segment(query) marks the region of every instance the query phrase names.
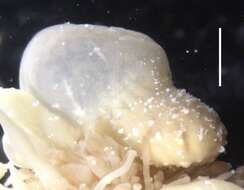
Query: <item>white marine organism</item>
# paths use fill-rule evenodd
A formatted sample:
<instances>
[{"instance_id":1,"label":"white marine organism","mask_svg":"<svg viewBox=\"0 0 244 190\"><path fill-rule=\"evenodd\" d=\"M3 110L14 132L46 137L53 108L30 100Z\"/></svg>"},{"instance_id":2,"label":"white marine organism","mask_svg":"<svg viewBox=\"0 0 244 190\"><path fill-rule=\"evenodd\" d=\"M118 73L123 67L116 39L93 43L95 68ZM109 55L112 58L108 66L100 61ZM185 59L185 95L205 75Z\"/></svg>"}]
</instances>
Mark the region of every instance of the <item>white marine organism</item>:
<instances>
[{"instance_id":1,"label":"white marine organism","mask_svg":"<svg viewBox=\"0 0 244 190\"><path fill-rule=\"evenodd\" d=\"M218 154L224 150L225 138L225 129L216 112L196 98L182 90L176 89L172 82L170 69L166 55L163 49L149 37L141 33L114 27L65 24L50 27L38 33L31 41L25 51L22 59L20 73L20 85L21 89L28 91L53 110L61 114L74 123L81 126L85 132L100 127L102 131L106 131L112 134L119 142L136 149L141 157L145 157L148 163L159 166L175 166L188 167L193 164L202 164L214 160Z\"/></svg>"},{"instance_id":2,"label":"white marine organism","mask_svg":"<svg viewBox=\"0 0 244 190\"><path fill-rule=\"evenodd\" d=\"M0 190L8 190L7 184L12 184L14 190L123 190L241 190L243 185L243 168L236 169L236 173L228 171L232 168L228 164L221 162L207 163L214 161L218 154L224 150L226 131L216 112L194 97L184 91L174 87L166 55L161 47L146 35L121 28L100 26L64 24L47 28L37 34L31 41L25 51L22 59L20 73L20 90L0 88L0 122L4 131L3 146L9 160L9 164L0 164L0 178L9 170L11 175L4 187L0 184Z\"/></svg>"}]
</instances>

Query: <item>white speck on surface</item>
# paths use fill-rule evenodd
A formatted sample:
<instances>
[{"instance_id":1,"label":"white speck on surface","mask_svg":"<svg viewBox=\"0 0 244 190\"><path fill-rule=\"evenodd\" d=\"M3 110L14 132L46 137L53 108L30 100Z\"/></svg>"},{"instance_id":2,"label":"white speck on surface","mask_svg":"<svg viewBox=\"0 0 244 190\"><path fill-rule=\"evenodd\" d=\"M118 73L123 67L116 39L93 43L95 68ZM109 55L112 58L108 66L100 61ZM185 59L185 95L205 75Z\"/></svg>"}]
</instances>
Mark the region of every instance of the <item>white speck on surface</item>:
<instances>
[{"instance_id":1,"label":"white speck on surface","mask_svg":"<svg viewBox=\"0 0 244 190\"><path fill-rule=\"evenodd\" d=\"M61 42L61 45L64 46L66 45L66 42L62 41L64 42Z\"/></svg>"},{"instance_id":2,"label":"white speck on surface","mask_svg":"<svg viewBox=\"0 0 244 190\"><path fill-rule=\"evenodd\" d=\"M51 121L55 121L60 119L60 117L58 116L52 116L54 117L49 117L48 120Z\"/></svg>"},{"instance_id":3,"label":"white speck on surface","mask_svg":"<svg viewBox=\"0 0 244 190\"><path fill-rule=\"evenodd\" d=\"M134 127L133 129L132 127L132 135L136 137L140 136L139 135L139 131L138 128Z\"/></svg>"},{"instance_id":4,"label":"white speck on surface","mask_svg":"<svg viewBox=\"0 0 244 190\"><path fill-rule=\"evenodd\" d=\"M172 114L171 118L174 119L175 119L180 115L176 114Z\"/></svg>"},{"instance_id":5,"label":"white speck on surface","mask_svg":"<svg viewBox=\"0 0 244 190\"><path fill-rule=\"evenodd\" d=\"M53 90L57 90L58 86L58 84L56 84L53 86Z\"/></svg>"},{"instance_id":6,"label":"white speck on surface","mask_svg":"<svg viewBox=\"0 0 244 190\"><path fill-rule=\"evenodd\" d=\"M96 165L96 160L94 159L95 160L91 160L91 164L94 165Z\"/></svg>"},{"instance_id":7,"label":"white speck on surface","mask_svg":"<svg viewBox=\"0 0 244 190\"><path fill-rule=\"evenodd\" d=\"M139 144L143 143L142 142L142 141L143 140L139 139L135 141Z\"/></svg>"},{"instance_id":8,"label":"white speck on surface","mask_svg":"<svg viewBox=\"0 0 244 190\"><path fill-rule=\"evenodd\" d=\"M169 121L164 122L168 125L170 125L172 123Z\"/></svg>"},{"instance_id":9,"label":"white speck on surface","mask_svg":"<svg viewBox=\"0 0 244 190\"><path fill-rule=\"evenodd\" d=\"M158 140L162 140L162 137L160 132L156 132L155 135L155 139Z\"/></svg>"},{"instance_id":10,"label":"white speck on surface","mask_svg":"<svg viewBox=\"0 0 244 190\"><path fill-rule=\"evenodd\" d=\"M54 108L58 108L56 109L60 108L60 105L58 103L56 103L52 104L53 109Z\"/></svg>"},{"instance_id":11,"label":"white speck on surface","mask_svg":"<svg viewBox=\"0 0 244 190\"><path fill-rule=\"evenodd\" d=\"M159 112L158 115L158 117L162 117L162 112Z\"/></svg>"},{"instance_id":12,"label":"white speck on surface","mask_svg":"<svg viewBox=\"0 0 244 190\"><path fill-rule=\"evenodd\" d=\"M32 102L32 106L35 107L39 106L40 104L41 103L37 100L36 100Z\"/></svg>"},{"instance_id":13,"label":"white speck on surface","mask_svg":"<svg viewBox=\"0 0 244 190\"><path fill-rule=\"evenodd\" d=\"M207 185L211 185L211 181L210 180L206 180L203 182Z\"/></svg>"},{"instance_id":14,"label":"white speck on surface","mask_svg":"<svg viewBox=\"0 0 244 190\"><path fill-rule=\"evenodd\" d=\"M170 100L174 103L176 103L176 98L174 97Z\"/></svg>"},{"instance_id":15,"label":"white speck on surface","mask_svg":"<svg viewBox=\"0 0 244 190\"><path fill-rule=\"evenodd\" d=\"M155 125L155 121L153 120L149 120L148 122L148 126L151 127Z\"/></svg>"},{"instance_id":16,"label":"white speck on surface","mask_svg":"<svg viewBox=\"0 0 244 190\"><path fill-rule=\"evenodd\" d=\"M115 118L118 119L120 119L122 115L122 112L118 112L118 114L117 112Z\"/></svg>"},{"instance_id":17,"label":"white speck on surface","mask_svg":"<svg viewBox=\"0 0 244 190\"><path fill-rule=\"evenodd\" d=\"M122 139L125 141L127 141L129 138L129 136L127 136Z\"/></svg>"},{"instance_id":18,"label":"white speck on surface","mask_svg":"<svg viewBox=\"0 0 244 190\"><path fill-rule=\"evenodd\" d=\"M88 186L84 183L82 183L81 185L80 183L79 190L81 190L88 188L86 187Z\"/></svg>"},{"instance_id":19,"label":"white speck on surface","mask_svg":"<svg viewBox=\"0 0 244 190\"><path fill-rule=\"evenodd\" d=\"M138 183L134 184L133 183L132 190L141 190L142 189L142 185Z\"/></svg>"},{"instance_id":20,"label":"white speck on surface","mask_svg":"<svg viewBox=\"0 0 244 190\"><path fill-rule=\"evenodd\" d=\"M143 123L141 122L139 122L138 126L141 127L143 127Z\"/></svg>"},{"instance_id":21,"label":"white speck on surface","mask_svg":"<svg viewBox=\"0 0 244 190\"><path fill-rule=\"evenodd\" d=\"M114 151L110 151L111 156L112 155L115 155L117 153Z\"/></svg>"},{"instance_id":22,"label":"white speck on surface","mask_svg":"<svg viewBox=\"0 0 244 190\"><path fill-rule=\"evenodd\" d=\"M104 55L99 47L94 47L93 52L97 54L103 61L106 61L106 59L105 55Z\"/></svg>"},{"instance_id":23,"label":"white speck on surface","mask_svg":"<svg viewBox=\"0 0 244 190\"><path fill-rule=\"evenodd\" d=\"M225 151L225 147L224 146L220 146L219 151L219 153L224 153Z\"/></svg>"},{"instance_id":24,"label":"white speck on surface","mask_svg":"<svg viewBox=\"0 0 244 190\"><path fill-rule=\"evenodd\" d=\"M181 156L183 155L183 152L179 150L176 152L176 155Z\"/></svg>"},{"instance_id":25,"label":"white speck on surface","mask_svg":"<svg viewBox=\"0 0 244 190\"><path fill-rule=\"evenodd\" d=\"M188 114L189 113L189 109L185 108L184 108L180 111L184 113L184 114Z\"/></svg>"},{"instance_id":26,"label":"white speck on surface","mask_svg":"<svg viewBox=\"0 0 244 190\"><path fill-rule=\"evenodd\" d=\"M73 112L76 116L80 116L84 115L84 110L80 109L82 108L77 107Z\"/></svg>"},{"instance_id":27,"label":"white speck on surface","mask_svg":"<svg viewBox=\"0 0 244 190\"><path fill-rule=\"evenodd\" d=\"M121 127L118 131L119 134L124 134L124 129L122 128Z\"/></svg>"},{"instance_id":28,"label":"white speck on surface","mask_svg":"<svg viewBox=\"0 0 244 190\"><path fill-rule=\"evenodd\" d=\"M204 128L202 127L200 127L198 136L200 141L202 141L204 136Z\"/></svg>"},{"instance_id":29,"label":"white speck on surface","mask_svg":"<svg viewBox=\"0 0 244 190\"><path fill-rule=\"evenodd\" d=\"M177 139L177 143L180 145L183 145L184 143L185 142L181 139Z\"/></svg>"},{"instance_id":30,"label":"white speck on surface","mask_svg":"<svg viewBox=\"0 0 244 190\"><path fill-rule=\"evenodd\" d=\"M88 55L91 56L93 55L93 52L89 52Z\"/></svg>"},{"instance_id":31,"label":"white speck on surface","mask_svg":"<svg viewBox=\"0 0 244 190\"><path fill-rule=\"evenodd\" d=\"M6 114L8 117L13 117L13 113L9 111L7 111Z\"/></svg>"},{"instance_id":32,"label":"white speck on surface","mask_svg":"<svg viewBox=\"0 0 244 190\"><path fill-rule=\"evenodd\" d=\"M147 99L147 103L151 103L154 99L154 97L150 97L152 98Z\"/></svg>"},{"instance_id":33,"label":"white speck on surface","mask_svg":"<svg viewBox=\"0 0 244 190\"><path fill-rule=\"evenodd\" d=\"M129 149L126 145L124 148L125 152L126 151Z\"/></svg>"},{"instance_id":34,"label":"white speck on surface","mask_svg":"<svg viewBox=\"0 0 244 190\"><path fill-rule=\"evenodd\" d=\"M166 92L170 92L170 88L166 88L165 92L166 90Z\"/></svg>"}]
</instances>

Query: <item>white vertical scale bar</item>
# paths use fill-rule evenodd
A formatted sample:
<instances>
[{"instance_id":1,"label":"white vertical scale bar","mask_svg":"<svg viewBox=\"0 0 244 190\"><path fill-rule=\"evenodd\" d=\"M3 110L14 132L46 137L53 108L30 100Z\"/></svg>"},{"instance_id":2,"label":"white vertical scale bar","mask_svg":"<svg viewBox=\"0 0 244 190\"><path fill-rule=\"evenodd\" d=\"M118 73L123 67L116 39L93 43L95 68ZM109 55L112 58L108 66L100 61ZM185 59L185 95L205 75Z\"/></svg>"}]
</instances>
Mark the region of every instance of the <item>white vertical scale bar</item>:
<instances>
[{"instance_id":1,"label":"white vertical scale bar","mask_svg":"<svg viewBox=\"0 0 244 190\"><path fill-rule=\"evenodd\" d=\"M222 85L222 28L219 28L218 32L219 30L219 77L218 86L221 87Z\"/></svg>"}]
</instances>

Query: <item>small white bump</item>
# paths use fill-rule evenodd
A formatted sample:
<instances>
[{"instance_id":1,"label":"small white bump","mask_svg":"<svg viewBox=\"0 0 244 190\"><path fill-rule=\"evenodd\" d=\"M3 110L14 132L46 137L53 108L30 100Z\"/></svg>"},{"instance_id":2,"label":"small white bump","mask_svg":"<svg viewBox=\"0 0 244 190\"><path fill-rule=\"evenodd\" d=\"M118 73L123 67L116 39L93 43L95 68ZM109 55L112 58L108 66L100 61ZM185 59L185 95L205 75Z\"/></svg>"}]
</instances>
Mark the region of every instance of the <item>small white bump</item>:
<instances>
[{"instance_id":1,"label":"small white bump","mask_svg":"<svg viewBox=\"0 0 244 190\"><path fill-rule=\"evenodd\" d=\"M124 129L122 128L118 130L119 135L120 134L124 134Z\"/></svg>"},{"instance_id":2,"label":"small white bump","mask_svg":"<svg viewBox=\"0 0 244 190\"><path fill-rule=\"evenodd\" d=\"M56 109L60 108L60 105L58 103L56 103L51 106L54 108L58 108Z\"/></svg>"},{"instance_id":3,"label":"small white bump","mask_svg":"<svg viewBox=\"0 0 244 190\"><path fill-rule=\"evenodd\" d=\"M115 155L117 153L114 151L110 151L111 156L112 155Z\"/></svg>"},{"instance_id":4,"label":"small white bump","mask_svg":"<svg viewBox=\"0 0 244 190\"><path fill-rule=\"evenodd\" d=\"M142 189L142 185L138 183L134 184L133 183L132 190L141 190Z\"/></svg>"},{"instance_id":5,"label":"small white bump","mask_svg":"<svg viewBox=\"0 0 244 190\"><path fill-rule=\"evenodd\" d=\"M122 139L125 141L126 141L130 138L127 136L124 138Z\"/></svg>"},{"instance_id":6,"label":"small white bump","mask_svg":"<svg viewBox=\"0 0 244 190\"><path fill-rule=\"evenodd\" d=\"M175 119L180 115L176 114L172 114L171 118L174 119Z\"/></svg>"},{"instance_id":7,"label":"small white bump","mask_svg":"<svg viewBox=\"0 0 244 190\"><path fill-rule=\"evenodd\" d=\"M153 120L149 120L148 123L149 127L151 127L155 125L155 121Z\"/></svg>"},{"instance_id":8,"label":"small white bump","mask_svg":"<svg viewBox=\"0 0 244 190\"><path fill-rule=\"evenodd\" d=\"M199 130L199 135L198 136L200 141L202 141L204 136L204 128L202 126Z\"/></svg>"},{"instance_id":9,"label":"small white bump","mask_svg":"<svg viewBox=\"0 0 244 190\"><path fill-rule=\"evenodd\" d=\"M158 140L162 140L162 137L160 132L156 132L155 135L155 139Z\"/></svg>"},{"instance_id":10,"label":"small white bump","mask_svg":"<svg viewBox=\"0 0 244 190\"><path fill-rule=\"evenodd\" d=\"M85 183L81 183L83 184L80 184L81 189L82 187L86 187L87 185Z\"/></svg>"},{"instance_id":11,"label":"small white bump","mask_svg":"<svg viewBox=\"0 0 244 190\"><path fill-rule=\"evenodd\" d=\"M225 147L224 146L220 146L219 151L219 153L224 153L225 151Z\"/></svg>"},{"instance_id":12,"label":"small white bump","mask_svg":"<svg viewBox=\"0 0 244 190\"><path fill-rule=\"evenodd\" d=\"M139 144L142 144L142 140L140 139L139 138L136 142Z\"/></svg>"},{"instance_id":13,"label":"small white bump","mask_svg":"<svg viewBox=\"0 0 244 190\"><path fill-rule=\"evenodd\" d=\"M92 165L96 165L96 160L92 160L91 163Z\"/></svg>"},{"instance_id":14,"label":"small white bump","mask_svg":"<svg viewBox=\"0 0 244 190\"><path fill-rule=\"evenodd\" d=\"M132 128L132 135L136 137L140 136L139 135L139 131L138 128Z\"/></svg>"},{"instance_id":15,"label":"small white bump","mask_svg":"<svg viewBox=\"0 0 244 190\"><path fill-rule=\"evenodd\" d=\"M124 148L125 152L126 151L129 149L126 145Z\"/></svg>"},{"instance_id":16,"label":"small white bump","mask_svg":"<svg viewBox=\"0 0 244 190\"><path fill-rule=\"evenodd\" d=\"M39 106L40 104L41 103L37 100L36 100L32 102L32 106L35 107Z\"/></svg>"},{"instance_id":17,"label":"small white bump","mask_svg":"<svg viewBox=\"0 0 244 190\"><path fill-rule=\"evenodd\" d=\"M60 119L60 117L58 116L52 116L54 117L50 117L49 116L48 121L56 121Z\"/></svg>"},{"instance_id":18,"label":"small white bump","mask_svg":"<svg viewBox=\"0 0 244 190\"><path fill-rule=\"evenodd\" d=\"M162 115L162 113L160 111L158 114L158 117L161 117Z\"/></svg>"},{"instance_id":19,"label":"small white bump","mask_svg":"<svg viewBox=\"0 0 244 190\"><path fill-rule=\"evenodd\" d=\"M104 150L105 152L109 150L111 148L109 147L104 147Z\"/></svg>"},{"instance_id":20,"label":"small white bump","mask_svg":"<svg viewBox=\"0 0 244 190\"><path fill-rule=\"evenodd\" d=\"M118 112L115 117L117 118L115 119L120 119L122 115L122 112Z\"/></svg>"},{"instance_id":21,"label":"small white bump","mask_svg":"<svg viewBox=\"0 0 244 190\"><path fill-rule=\"evenodd\" d=\"M141 122L139 122L138 126L141 127L143 127L143 123Z\"/></svg>"},{"instance_id":22,"label":"small white bump","mask_svg":"<svg viewBox=\"0 0 244 190\"><path fill-rule=\"evenodd\" d=\"M57 89L59 85L57 84L56 83L53 87L53 90L57 90Z\"/></svg>"},{"instance_id":23,"label":"small white bump","mask_svg":"<svg viewBox=\"0 0 244 190\"><path fill-rule=\"evenodd\" d=\"M184 108L180 111L184 113L184 114L188 114L189 113L189 109L185 108Z\"/></svg>"},{"instance_id":24,"label":"small white bump","mask_svg":"<svg viewBox=\"0 0 244 190\"><path fill-rule=\"evenodd\" d=\"M183 152L179 150L179 151L176 152L176 155L181 156L183 155Z\"/></svg>"}]
</instances>

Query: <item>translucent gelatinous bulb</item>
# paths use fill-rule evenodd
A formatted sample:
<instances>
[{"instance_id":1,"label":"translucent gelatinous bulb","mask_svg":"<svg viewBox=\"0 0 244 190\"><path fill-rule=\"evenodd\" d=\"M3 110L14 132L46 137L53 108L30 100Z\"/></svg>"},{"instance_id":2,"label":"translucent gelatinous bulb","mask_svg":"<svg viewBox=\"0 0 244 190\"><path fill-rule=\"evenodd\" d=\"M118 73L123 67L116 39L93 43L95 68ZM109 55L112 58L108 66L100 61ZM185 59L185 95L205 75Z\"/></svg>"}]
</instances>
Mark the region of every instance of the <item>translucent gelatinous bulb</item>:
<instances>
[{"instance_id":1,"label":"translucent gelatinous bulb","mask_svg":"<svg viewBox=\"0 0 244 190\"><path fill-rule=\"evenodd\" d=\"M110 133L120 142L137 150L142 157L146 156L150 164L161 166L176 166L187 167L193 164L200 164L214 160L223 149L225 141L225 129L216 112L183 90L176 89L173 85L167 58L163 49L149 37L140 33L120 28L100 26L64 24L50 27L38 33L29 44L24 53L22 60L20 74L20 88L29 91L50 108L58 112L72 121L80 125L85 129L99 129Z\"/></svg>"},{"instance_id":2,"label":"translucent gelatinous bulb","mask_svg":"<svg viewBox=\"0 0 244 190\"><path fill-rule=\"evenodd\" d=\"M81 122L88 117L97 115L97 109L100 102L105 98L119 95L120 91L129 90L135 90L135 85L139 86L142 85L150 89L154 79L151 72L154 69L158 75L165 76L166 82L171 84L170 76L170 72L166 56L161 47L148 37L140 33L127 30L120 28L99 26L87 25L79 25L65 24L47 28L37 34L31 41L25 51L22 60L20 72L20 86L22 89L29 90L49 105L55 109L65 113L74 120L80 120L81 116L85 115Z\"/></svg>"}]
</instances>

